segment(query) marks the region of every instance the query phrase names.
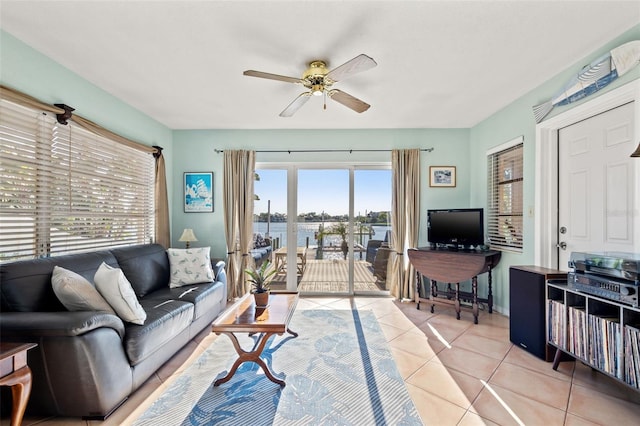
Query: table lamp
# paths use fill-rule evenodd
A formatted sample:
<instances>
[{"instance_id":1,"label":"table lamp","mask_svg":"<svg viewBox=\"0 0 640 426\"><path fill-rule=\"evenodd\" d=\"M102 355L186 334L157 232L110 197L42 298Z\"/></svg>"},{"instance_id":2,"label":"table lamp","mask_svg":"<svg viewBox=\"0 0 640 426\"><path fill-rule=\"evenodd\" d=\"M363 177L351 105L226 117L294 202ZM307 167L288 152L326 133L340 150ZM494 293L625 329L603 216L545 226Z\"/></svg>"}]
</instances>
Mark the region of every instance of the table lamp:
<instances>
[{"instance_id":1,"label":"table lamp","mask_svg":"<svg viewBox=\"0 0 640 426\"><path fill-rule=\"evenodd\" d=\"M180 242L186 242L186 246L187 250L190 246L190 242L193 241L198 241L192 229L191 228L188 228L184 229L182 234L180 238L179 239Z\"/></svg>"}]
</instances>

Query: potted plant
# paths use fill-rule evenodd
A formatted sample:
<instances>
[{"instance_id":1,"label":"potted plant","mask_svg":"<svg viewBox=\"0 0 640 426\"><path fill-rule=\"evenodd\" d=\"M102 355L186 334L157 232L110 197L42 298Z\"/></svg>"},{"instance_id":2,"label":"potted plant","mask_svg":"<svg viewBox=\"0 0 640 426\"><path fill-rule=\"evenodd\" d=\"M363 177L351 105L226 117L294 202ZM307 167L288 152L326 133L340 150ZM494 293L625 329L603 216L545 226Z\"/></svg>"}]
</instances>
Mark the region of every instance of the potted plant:
<instances>
[{"instance_id":1,"label":"potted plant","mask_svg":"<svg viewBox=\"0 0 640 426\"><path fill-rule=\"evenodd\" d=\"M341 249L343 253L344 259L346 259L348 254L348 245L347 240L348 228L346 223L342 222L338 222L338 223L333 225L330 232L334 234L339 235L341 239Z\"/></svg>"},{"instance_id":2,"label":"potted plant","mask_svg":"<svg viewBox=\"0 0 640 426\"><path fill-rule=\"evenodd\" d=\"M334 224L328 228L324 228L321 224L318 232L317 232L315 237L318 241L318 247L320 248L323 243L322 242L325 236L332 235L338 235L341 239L341 250L345 259L347 258L349 249L347 241L348 229L348 225L343 222L339 222ZM320 257L316 256L317 260L322 258L322 254L320 252Z\"/></svg>"},{"instance_id":3,"label":"potted plant","mask_svg":"<svg viewBox=\"0 0 640 426\"><path fill-rule=\"evenodd\" d=\"M248 281L252 284L252 293L254 294L255 304L258 307L264 307L268 304L269 294L269 288L271 280L277 271L274 267L270 270L271 263L264 261L258 270L249 268L244 271L249 277Z\"/></svg>"}]
</instances>

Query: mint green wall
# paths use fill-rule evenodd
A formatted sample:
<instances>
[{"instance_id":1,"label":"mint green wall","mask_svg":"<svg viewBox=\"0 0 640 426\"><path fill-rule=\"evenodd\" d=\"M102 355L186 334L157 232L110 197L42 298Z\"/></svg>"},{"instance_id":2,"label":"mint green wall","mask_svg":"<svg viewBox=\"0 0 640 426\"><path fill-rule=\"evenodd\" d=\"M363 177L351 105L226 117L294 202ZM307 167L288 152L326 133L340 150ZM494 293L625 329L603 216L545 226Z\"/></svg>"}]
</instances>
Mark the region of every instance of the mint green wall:
<instances>
[{"instance_id":1,"label":"mint green wall","mask_svg":"<svg viewBox=\"0 0 640 426\"><path fill-rule=\"evenodd\" d=\"M163 146L166 159L173 246L182 246L177 240L185 227L192 227L200 240L196 246L211 245L213 257L224 257L226 252L222 208L222 154L215 153L215 149L293 150L310 149L351 149L434 148L434 152L422 152L421 229L419 240L421 245L426 243L425 221L427 208L460 207L484 207L486 203L486 151L520 135L524 136L525 213L534 204L535 124L531 107L548 99L586 64L606 52L628 41L640 39L640 24L602 46L594 46L595 51L578 64L567 64L566 70L488 118L471 129L330 130L212 130L172 131L6 33L0 30L0 82L49 103L64 103L76 108L77 113L119 134L145 144ZM182 176L185 171L211 171L215 172L214 213L184 213L182 202ZM534 218L526 214L524 250L522 254L504 253L500 264L494 272L494 301L498 311L508 313L508 268L512 265L532 264L534 257ZM389 161L390 153L354 153L332 154L276 154L258 153L257 161L294 162L344 162L348 163ZM457 186L453 188L429 188L428 183L428 166L457 166ZM605 92L640 77L639 66L613 84L582 102L588 101ZM552 117L576 105L553 109Z\"/></svg>"},{"instance_id":2,"label":"mint green wall","mask_svg":"<svg viewBox=\"0 0 640 426\"><path fill-rule=\"evenodd\" d=\"M0 30L0 82L4 85L20 91L48 104L63 103L76 109L75 113L127 138L150 146L155 145L162 146L165 157L168 183L173 181L172 151L172 134L171 130L108 93L20 41L8 33ZM169 199L172 200L172 187L168 186Z\"/></svg>"},{"instance_id":3,"label":"mint green wall","mask_svg":"<svg viewBox=\"0 0 640 426\"><path fill-rule=\"evenodd\" d=\"M508 312L508 272L510 265L530 265L534 263L534 216L529 214L529 209L534 207L535 193L535 120L531 107L549 99L586 65L608 51L627 42L640 39L640 24L615 39L600 47L582 61L575 64L567 64L568 69L504 108L471 129L470 136L471 178L469 182L471 197L471 204L486 206L487 186L486 153L488 149L511 140L520 135L524 135L524 249L522 254L504 252L500 263L494 273L494 296L497 309L502 312ZM640 66L637 67L600 91L578 103L563 107L555 108L547 118L554 116L578 105L591 100L604 93L640 77Z\"/></svg>"},{"instance_id":4,"label":"mint green wall","mask_svg":"<svg viewBox=\"0 0 640 426\"><path fill-rule=\"evenodd\" d=\"M288 150L371 149L416 148L434 148L433 152L421 152L422 187L421 212L422 224L426 219L426 209L441 207L467 207L469 202L469 156L459 154L468 151L469 130L465 129L402 129L398 130L206 130L174 131L174 177L173 190L175 194L182 194L182 176L184 172L214 171L214 213L184 213L181 196L176 196L171 209L173 213L173 245L177 247L183 245L177 241L184 228L192 228L199 240L194 246L212 246L212 257L225 257L226 245L224 238L224 220L222 206L222 182L223 154L216 153L215 149ZM257 162L334 163L356 164L361 163L390 162L391 152L315 153L263 153L257 152ZM454 188L429 188L428 183L428 168L433 165L457 166L459 185ZM426 230L422 225L420 237L421 244L426 244Z\"/></svg>"}]
</instances>

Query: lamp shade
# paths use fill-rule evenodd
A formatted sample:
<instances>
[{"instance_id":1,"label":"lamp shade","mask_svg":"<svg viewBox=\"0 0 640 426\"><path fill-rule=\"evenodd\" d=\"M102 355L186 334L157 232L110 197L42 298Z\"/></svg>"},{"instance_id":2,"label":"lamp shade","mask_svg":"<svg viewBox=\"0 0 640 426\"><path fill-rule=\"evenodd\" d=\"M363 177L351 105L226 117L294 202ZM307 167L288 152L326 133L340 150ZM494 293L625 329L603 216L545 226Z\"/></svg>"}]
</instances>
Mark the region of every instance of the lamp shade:
<instances>
[{"instance_id":1,"label":"lamp shade","mask_svg":"<svg viewBox=\"0 0 640 426\"><path fill-rule=\"evenodd\" d=\"M637 148L636 149L630 156L631 157L640 157L640 143L639 143Z\"/></svg>"},{"instance_id":2,"label":"lamp shade","mask_svg":"<svg viewBox=\"0 0 640 426\"><path fill-rule=\"evenodd\" d=\"M180 242L185 242L198 241L192 229L190 228L186 228L188 229L184 229L182 234L180 238L179 239Z\"/></svg>"}]
</instances>

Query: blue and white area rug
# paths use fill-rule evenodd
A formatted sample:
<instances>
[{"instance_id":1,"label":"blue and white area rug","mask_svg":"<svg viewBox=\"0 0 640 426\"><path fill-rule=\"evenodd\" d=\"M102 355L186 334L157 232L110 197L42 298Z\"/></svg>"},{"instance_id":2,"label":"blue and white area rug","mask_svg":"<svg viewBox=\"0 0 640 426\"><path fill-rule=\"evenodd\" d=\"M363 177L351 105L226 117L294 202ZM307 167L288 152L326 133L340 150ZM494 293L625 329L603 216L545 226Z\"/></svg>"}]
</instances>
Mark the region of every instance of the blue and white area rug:
<instances>
[{"instance_id":1,"label":"blue and white area rug","mask_svg":"<svg viewBox=\"0 0 640 426\"><path fill-rule=\"evenodd\" d=\"M242 364L231 380L216 387L212 385L216 378L223 377L237 356L229 338L221 335L212 344L160 397L134 424L138 426L157 425L422 425L421 420L398 371L379 324L371 311L331 310L300 310L295 313L289 328L300 335L296 338L288 334L271 337L263 353L263 358L275 374L287 381L284 388L270 381L256 364L251 362ZM251 348L255 339L242 333L239 337L245 349Z\"/></svg>"}]
</instances>

